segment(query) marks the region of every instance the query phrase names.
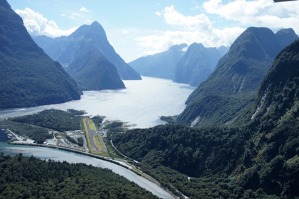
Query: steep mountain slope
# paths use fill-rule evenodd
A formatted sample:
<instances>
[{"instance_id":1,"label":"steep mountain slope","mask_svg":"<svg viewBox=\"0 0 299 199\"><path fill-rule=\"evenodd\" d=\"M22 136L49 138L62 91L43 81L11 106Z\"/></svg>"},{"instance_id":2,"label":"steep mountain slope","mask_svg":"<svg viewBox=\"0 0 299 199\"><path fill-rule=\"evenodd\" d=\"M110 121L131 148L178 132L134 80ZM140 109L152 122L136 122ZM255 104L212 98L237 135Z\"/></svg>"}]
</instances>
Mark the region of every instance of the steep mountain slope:
<instances>
[{"instance_id":1,"label":"steep mountain slope","mask_svg":"<svg viewBox=\"0 0 299 199\"><path fill-rule=\"evenodd\" d=\"M116 89L125 88L124 84L121 80L115 68L93 45L88 42L82 42L79 47L75 52L73 61L66 70L76 81L80 87L84 90L93 90L112 89Z\"/></svg>"},{"instance_id":2,"label":"steep mountain slope","mask_svg":"<svg viewBox=\"0 0 299 199\"><path fill-rule=\"evenodd\" d=\"M278 121L283 122L284 120L288 121L290 117L296 118L298 119L299 103L298 105L299 99L299 40L297 40L290 45L281 52L279 54L275 60L273 66L270 70L269 74L265 78L259 90L254 113L251 117L251 120L273 121L272 128L274 125L274 123Z\"/></svg>"},{"instance_id":3,"label":"steep mountain slope","mask_svg":"<svg viewBox=\"0 0 299 199\"><path fill-rule=\"evenodd\" d=\"M248 160L250 156L250 161L244 163L244 168L251 168L245 170L243 176L243 185L254 190L260 188L271 194L280 195L285 195L289 198L298 197L299 193L298 184L299 186L299 158L298 154L299 140L299 52L299 40L297 40L282 51L276 58L270 71L264 80L259 90L257 99L255 105L255 113L249 112L248 116L251 116L251 123L249 126L250 132L254 132L251 136L250 143L248 143Z\"/></svg>"},{"instance_id":4,"label":"steep mountain slope","mask_svg":"<svg viewBox=\"0 0 299 199\"><path fill-rule=\"evenodd\" d=\"M128 79L138 80L141 79L140 75L133 69L127 64L124 61L115 51L108 41L106 34L103 28L99 23L95 21L90 25L84 25L80 27L73 33L66 38L51 38L47 39L38 37L33 38L45 51L47 53L55 60L59 61L66 69L73 61L74 57L74 52L80 47L80 43L84 42L84 41L94 45L99 52L112 64L116 67L120 77L125 80ZM54 42L58 44L59 45L54 45L53 41Z\"/></svg>"},{"instance_id":5,"label":"steep mountain slope","mask_svg":"<svg viewBox=\"0 0 299 199\"><path fill-rule=\"evenodd\" d=\"M294 31L294 30L290 28L288 29L284 29L280 30L276 33L276 37L277 37L279 41L281 46L283 47L287 46L298 38L298 37Z\"/></svg>"},{"instance_id":6,"label":"steep mountain slope","mask_svg":"<svg viewBox=\"0 0 299 199\"><path fill-rule=\"evenodd\" d=\"M53 59L58 57L57 52L59 52L60 49L62 44L67 41L67 37L64 36L56 38L52 38L42 35L40 36L32 36L32 38L39 46L40 47Z\"/></svg>"},{"instance_id":7,"label":"steep mountain slope","mask_svg":"<svg viewBox=\"0 0 299 199\"><path fill-rule=\"evenodd\" d=\"M0 91L0 108L4 108L23 107L40 105L65 102L71 100L80 99L81 92L73 80L63 69L59 63L55 62L42 51L33 41L23 25L23 21L11 8L6 0L2 0L0 3L0 82L1 86Z\"/></svg>"},{"instance_id":8,"label":"steep mountain slope","mask_svg":"<svg viewBox=\"0 0 299 199\"><path fill-rule=\"evenodd\" d=\"M169 48L167 51L152 55L150 55L143 57L137 59L129 63L129 65L141 74L145 76L155 77L169 79L173 79L175 74L176 66L178 62L185 52L185 48L187 48L187 44L183 44L179 45L175 45Z\"/></svg>"},{"instance_id":9,"label":"steep mountain slope","mask_svg":"<svg viewBox=\"0 0 299 199\"><path fill-rule=\"evenodd\" d=\"M139 129L131 130L125 133L118 134L113 137L113 142L120 151L126 155L141 162L141 168L152 175L166 186L173 190L178 190L185 195L191 198L293 198L299 197L299 156L298 152L299 140L299 39L285 49L278 55L260 87L258 96L254 104L255 109L247 112L243 117L251 121L246 126L235 128L202 128L198 129L173 125L167 125L146 129Z\"/></svg>"},{"instance_id":10,"label":"steep mountain slope","mask_svg":"<svg viewBox=\"0 0 299 199\"><path fill-rule=\"evenodd\" d=\"M196 126L205 126L222 125L231 123L246 111L253 103L258 89L263 79L267 73L272 62L280 50L288 43L288 39L298 37L292 32L285 34L280 31L275 35L270 29L264 28L257 28L251 27L244 31L236 40L232 45L229 51L217 64L216 69L208 79L204 82L188 97L186 109L178 117L177 122L181 124Z\"/></svg>"},{"instance_id":11,"label":"steep mountain slope","mask_svg":"<svg viewBox=\"0 0 299 199\"><path fill-rule=\"evenodd\" d=\"M176 82L189 84L193 86L198 86L201 82L205 81L208 77L213 71L218 61L226 52L223 46L219 52L217 48L206 48L201 44L194 43L190 45L187 51L180 60L177 65L174 77L174 81Z\"/></svg>"},{"instance_id":12,"label":"steep mountain slope","mask_svg":"<svg viewBox=\"0 0 299 199\"><path fill-rule=\"evenodd\" d=\"M43 36L34 37L35 41L54 59L58 60L63 65L65 69L74 79L80 87L84 90L86 90L120 89L125 88L114 65L103 55L103 52L98 45L103 45L96 42L98 37L103 40L107 39L104 31L98 22L95 22L89 26L85 25L81 27L68 37L50 38Z\"/></svg>"}]
</instances>

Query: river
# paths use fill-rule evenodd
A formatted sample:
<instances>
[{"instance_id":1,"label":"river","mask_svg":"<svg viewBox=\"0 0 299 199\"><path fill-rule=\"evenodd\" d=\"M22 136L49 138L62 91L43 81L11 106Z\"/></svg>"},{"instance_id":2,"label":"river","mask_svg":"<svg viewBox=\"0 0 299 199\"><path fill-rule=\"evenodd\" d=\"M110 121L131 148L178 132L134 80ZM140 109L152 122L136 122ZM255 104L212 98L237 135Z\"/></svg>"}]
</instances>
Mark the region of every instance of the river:
<instances>
[{"instance_id":1,"label":"river","mask_svg":"<svg viewBox=\"0 0 299 199\"><path fill-rule=\"evenodd\" d=\"M87 115L93 116L98 115L105 116L107 120L120 120L124 122L128 122L129 124L139 128L146 128L158 125L164 123L159 118L162 116L169 116L176 115L182 112L186 106L185 101L194 89L195 88L185 84L180 84L169 80L156 78L142 77L144 79L140 81L132 80L125 80L124 82L127 89L119 90L87 91L85 91L80 100L71 101L66 103L52 105L40 106L28 108L23 108L0 110L0 119L4 118L20 116L28 114L32 114L43 110L52 108L61 110L74 109L86 111Z\"/></svg>"},{"instance_id":2,"label":"river","mask_svg":"<svg viewBox=\"0 0 299 199\"><path fill-rule=\"evenodd\" d=\"M157 196L164 199L169 199L173 198L171 195L156 184L150 181L123 167L106 161L83 155L71 152L55 149L43 147L39 147L18 145L10 145L4 142L0 142L0 152L9 155L15 155L21 153L25 156L29 156L33 155L35 157L42 159L51 159L57 161L66 161L70 163L83 163L97 167L103 168L107 168L120 175L123 176L129 180L134 182L152 193Z\"/></svg>"}]
</instances>

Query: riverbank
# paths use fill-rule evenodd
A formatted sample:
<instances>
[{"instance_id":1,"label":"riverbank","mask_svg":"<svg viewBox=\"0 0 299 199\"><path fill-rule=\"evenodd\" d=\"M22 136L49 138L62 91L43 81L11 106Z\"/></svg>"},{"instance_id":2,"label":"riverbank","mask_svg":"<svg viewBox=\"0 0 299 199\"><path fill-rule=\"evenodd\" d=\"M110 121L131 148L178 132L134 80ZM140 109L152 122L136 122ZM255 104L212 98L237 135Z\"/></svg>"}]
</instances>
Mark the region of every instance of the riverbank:
<instances>
[{"instance_id":1,"label":"riverbank","mask_svg":"<svg viewBox=\"0 0 299 199\"><path fill-rule=\"evenodd\" d=\"M81 155L86 156L104 161L114 164L128 170L158 186L159 187L170 195L173 197L171 198L177 198L177 196L172 193L168 190L162 187L160 183L156 180L147 174L138 169L133 165L131 165L123 160L117 160L110 158L105 157L84 152L73 149L63 147L59 146L55 146L39 144L25 143L18 143L8 142L10 145L23 146L40 147L54 149L70 152Z\"/></svg>"},{"instance_id":2,"label":"riverbank","mask_svg":"<svg viewBox=\"0 0 299 199\"><path fill-rule=\"evenodd\" d=\"M124 177L134 183L144 188L160 198L167 199L171 199L175 198L159 186L143 177L138 175L130 170L116 164L96 158L85 155L64 150L55 149L55 148L44 147L20 145L15 145L9 144L5 142L0 142L0 153L11 156L16 156L22 152L23 156L30 157L32 156L46 161L50 159L57 162L67 162L73 164L85 164L90 166L97 167L104 169L108 169L119 175Z\"/></svg>"}]
</instances>

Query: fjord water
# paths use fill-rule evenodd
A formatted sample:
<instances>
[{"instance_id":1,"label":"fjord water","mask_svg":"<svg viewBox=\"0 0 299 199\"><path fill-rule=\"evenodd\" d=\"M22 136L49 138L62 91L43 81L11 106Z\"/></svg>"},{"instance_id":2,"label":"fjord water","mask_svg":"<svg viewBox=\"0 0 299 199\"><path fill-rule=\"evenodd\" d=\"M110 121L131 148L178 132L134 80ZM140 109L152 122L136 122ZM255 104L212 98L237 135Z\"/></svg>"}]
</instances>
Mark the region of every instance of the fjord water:
<instances>
[{"instance_id":1,"label":"fjord water","mask_svg":"<svg viewBox=\"0 0 299 199\"><path fill-rule=\"evenodd\" d=\"M0 142L0 152L9 155L16 155L21 153L25 156L29 157L32 155L38 158L43 159L51 159L57 161L66 161L70 163L81 163L90 164L96 167L105 168L109 169L118 174L122 176L144 188L160 198L167 199L174 198L170 194L154 183L121 166L105 161L87 156L65 151L51 148L37 147L32 146L14 145L10 145L6 143Z\"/></svg>"},{"instance_id":2,"label":"fjord water","mask_svg":"<svg viewBox=\"0 0 299 199\"><path fill-rule=\"evenodd\" d=\"M65 110L70 109L85 110L87 114L93 116L97 115L106 116L106 119L111 120L120 120L124 122L128 122L131 125L137 125L134 127L143 128L151 127L163 123L159 118L161 116L167 116L176 115L182 112L185 107L185 101L194 89L195 88L185 84L174 83L170 80L160 79L156 78L142 77L142 80L125 80L124 82L127 89L117 90L89 91L85 91L80 100L77 100L65 103L27 108L12 109L0 110L0 118L5 118L18 116L35 113L47 109L52 109L50 108Z\"/></svg>"},{"instance_id":3,"label":"fjord water","mask_svg":"<svg viewBox=\"0 0 299 199\"><path fill-rule=\"evenodd\" d=\"M118 90L87 91L81 96L81 100L77 100L66 103L26 108L0 110L0 118L5 118L32 114L43 110L52 108L64 110L70 109L85 110L87 114L93 116L97 115L106 116L106 120L119 120L127 122L131 125L136 125L133 127L144 128L151 127L163 123L158 117L165 116L176 115L182 112L185 107L185 101L194 89L188 85L175 83L169 80L155 78L143 77L142 81L130 80L124 81L126 89ZM66 161L70 163L84 163L103 168L108 168L141 186L161 198L173 198L172 196L157 185L142 177L120 166L105 161L74 153L48 148L28 146L15 146L0 142L0 152L12 155L22 153L27 156L34 156L43 159L52 159L58 161ZM2 141L6 140L4 135Z\"/></svg>"}]
</instances>

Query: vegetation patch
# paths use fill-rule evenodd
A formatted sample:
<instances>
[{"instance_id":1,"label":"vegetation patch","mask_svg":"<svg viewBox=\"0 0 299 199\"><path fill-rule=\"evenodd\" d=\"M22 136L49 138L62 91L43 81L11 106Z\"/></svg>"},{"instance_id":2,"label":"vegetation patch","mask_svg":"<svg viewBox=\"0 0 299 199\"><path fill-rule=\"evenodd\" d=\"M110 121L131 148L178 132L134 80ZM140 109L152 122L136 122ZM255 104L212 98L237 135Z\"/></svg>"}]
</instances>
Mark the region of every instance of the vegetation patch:
<instances>
[{"instance_id":1,"label":"vegetation patch","mask_svg":"<svg viewBox=\"0 0 299 199\"><path fill-rule=\"evenodd\" d=\"M74 110L69 112L62 111L62 110L51 109L49 110L45 110L41 112L35 114L29 115L13 118L10 120L21 123L30 124L46 128L51 129L58 131L64 131L79 130L80 128L80 123L82 119L82 117L76 115Z\"/></svg>"},{"instance_id":2,"label":"vegetation patch","mask_svg":"<svg viewBox=\"0 0 299 199\"><path fill-rule=\"evenodd\" d=\"M88 122L90 131L91 130L92 131L96 131L96 127L92 120L89 119Z\"/></svg>"},{"instance_id":3,"label":"vegetation patch","mask_svg":"<svg viewBox=\"0 0 299 199\"><path fill-rule=\"evenodd\" d=\"M93 138L96 146L99 150L99 155L106 156L106 157L109 156L107 151L106 146L103 146L104 142L100 140L103 139L98 135L94 135Z\"/></svg>"},{"instance_id":4,"label":"vegetation patch","mask_svg":"<svg viewBox=\"0 0 299 199\"><path fill-rule=\"evenodd\" d=\"M59 162L40 160L33 157L28 158L21 155L14 157L5 156L0 153L0 198L83 198L90 198L117 199L121 198L125 199L138 198L158 198L149 192L119 175L107 169L97 168L83 164L70 164L66 162Z\"/></svg>"}]
</instances>

